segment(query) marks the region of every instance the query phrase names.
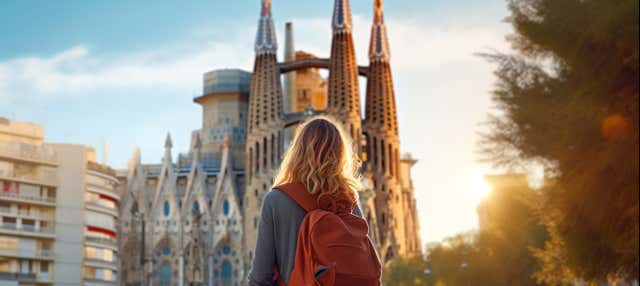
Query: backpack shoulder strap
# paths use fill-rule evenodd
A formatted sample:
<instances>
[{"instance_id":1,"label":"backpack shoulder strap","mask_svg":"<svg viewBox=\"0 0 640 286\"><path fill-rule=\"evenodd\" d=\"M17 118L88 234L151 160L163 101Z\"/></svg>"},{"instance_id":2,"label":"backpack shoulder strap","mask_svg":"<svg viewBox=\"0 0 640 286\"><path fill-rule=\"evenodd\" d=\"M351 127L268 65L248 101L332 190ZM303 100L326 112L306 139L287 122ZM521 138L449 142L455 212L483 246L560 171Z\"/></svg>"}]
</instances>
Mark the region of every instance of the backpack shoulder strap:
<instances>
[{"instance_id":1,"label":"backpack shoulder strap","mask_svg":"<svg viewBox=\"0 0 640 286\"><path fill-rule=\"evenodd\" d=\"M278 189L283 192L293 200L301 207L306 211L309 212L318 208L317 203L315 199L307 190L303 184L295 182L297 183L288 183L276 186L274 189Z\"/></svg>"}]
</instances>

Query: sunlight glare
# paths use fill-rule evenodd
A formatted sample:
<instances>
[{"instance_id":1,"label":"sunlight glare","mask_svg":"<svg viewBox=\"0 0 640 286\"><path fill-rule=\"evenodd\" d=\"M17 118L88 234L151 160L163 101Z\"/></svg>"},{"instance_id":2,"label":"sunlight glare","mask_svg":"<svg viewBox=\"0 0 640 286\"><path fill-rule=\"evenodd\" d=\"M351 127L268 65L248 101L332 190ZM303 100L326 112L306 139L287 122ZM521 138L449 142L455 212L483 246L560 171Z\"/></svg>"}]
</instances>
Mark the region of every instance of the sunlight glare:
<instances>
[{"instance_id":1,"label":"sunlight glare","mask_svg":"<svg viewBox=\"0 0 640 286\"><path fill-rule=\"evenodd\" d=\"M489 195L491 191L491 187L484 177L485 176L478 175L473 178L471 185L470 192L470 196L473 201L474 204L477 204Z\"/></svg>"}]
</instances>

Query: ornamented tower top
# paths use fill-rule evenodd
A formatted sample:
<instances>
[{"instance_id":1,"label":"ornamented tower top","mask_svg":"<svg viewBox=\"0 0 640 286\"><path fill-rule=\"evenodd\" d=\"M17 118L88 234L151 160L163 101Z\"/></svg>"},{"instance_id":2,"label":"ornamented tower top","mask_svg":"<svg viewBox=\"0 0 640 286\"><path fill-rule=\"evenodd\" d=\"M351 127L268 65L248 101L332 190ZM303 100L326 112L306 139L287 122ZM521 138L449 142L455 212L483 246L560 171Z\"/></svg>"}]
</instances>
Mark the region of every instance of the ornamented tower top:
<instances>
[{"instance_id":1,"label":"ornamented tower top","mask_svg":"<svg viewBox=\"0 0 640 286\"><path fill-rule=\"evenodd\" d=\"M261 5L261 11L256 38L255 46L255 50L256 54L275 54L277 50L277 41L275 33L275 29L274 24L271 13L271 0L262 0Z\"/></svg>"},{"instance_id":2,"label":"ornamented tower top","mask_svg":"<svg viewBox=\"0 0 640 286\"><path fill-rule=\"evenodd\" d=\"M269 125L274 123L280 120L282 116L282 96L279 71L278 69L276 56L277 52L277 41L273 19L271 13L271 0L261 0L261 12L256 39L255 48L256 55L254 66L249 102L250 102L249 113L249 134L256 128L269 128Z\"/></svg>"},{"instance_id":3,"label":"ornamented tower top","mask_svg":"<svg viewBox=\"0 0 640 286\"><path fill-rule=\"evenodd\" d=\"M280 72L277 60L277 40L270 8L271 8L271 0L261 0L261 11L255 47L256 52L249 96L248 129L245 150L245 162L246 185L243 202L243 221L245 260L250 263L257 236L257 225L262 199L270 186L283 151L282 147L284 126Z\"/></svg>"},{"instance_id":4,"label":"ornamented tower top","mask_svg":"<svg viewBox=\"0 0 640 286\"><path fill-rule=\"evenodd\" d=\"M369 49L369 57L371 62L380 61L388 62L390 55L386 27L384 23L383 12L383 0L375 0L374 5L374 19L372 27L371 37Z\"/></svg>"},{"instance_id":5,"label":"ornamented tower top","mask_svg":"<svg viewBox=\"0 0 640 286\"><path fill-rule=\"evenodd\" d=\"M332 27L333 29L333 33L351 33L352 26L351 13L349 2L349 0L336 0L334 6Z\"/></svg>"},{"instance_id":6,"label":"ornamented tower top","mask_svg":"<svg viewBox=\"0 0 640 286\"><path fill-rule=\"evenodd\" d=\"M376 191L375 201L377 212L379 236L380 244L389 246L381 249L380 253L384 260L387 261L398 255L406 252L405 246L409 236L405 233L404 205L399 199L403 194L399 182L400 175L399 142L395 96L390 65L390 56L385 24L383 18L383 5L382 0L374 0L374 19L371 31L369 58L370 62L366 94L365 121L365 132L367 136L367 165L373 172L373 180Z\"/></svg>"},{"instance_id":7,"label":"ornamented tower top","mask_svg":"<svg viewBox=\"0 0 640 286\"><path fill-rule=\"evenodd\" d=\"M167 133L164 146L165 148L165 154L163 158L165 162L166 161L171 162L172 159L171 150L173 146L172 143L172 141L170 133Z\"/></svg>"},{"instance_id":8,"label":"ornamented tower top","mask_svg":"<svg viewBox=\"0 0 640 286\"><path fill-rule=\"evenodd\" d=\"M383 17L383 0L375 0L374 7L374 19L371 32L370 45L369 47L370 73L367 83L365 115L367 127L367 131L370 133L374 131L388 133L395 136L391 141L397 141L398 130L397 121L397 115L395 99L395 95L390 66L390 55L387 35Z\"/></svg>"},{"instance_id":9,"label":"ornamented tower top","mask_svg":"<svg viewBox=\"0 0 640 286\"><path fill-rule=\"evenodd\" d=\"M351 136L355 143L359 143L361 131L361 121L358 76L358 70L353 40L351 30L351 14L348 0L335 0L333 17L332 22L333 35L331 47L328 87L328 113L333 116L342 123L344 128Z\"/></svg>"}]
</instances>

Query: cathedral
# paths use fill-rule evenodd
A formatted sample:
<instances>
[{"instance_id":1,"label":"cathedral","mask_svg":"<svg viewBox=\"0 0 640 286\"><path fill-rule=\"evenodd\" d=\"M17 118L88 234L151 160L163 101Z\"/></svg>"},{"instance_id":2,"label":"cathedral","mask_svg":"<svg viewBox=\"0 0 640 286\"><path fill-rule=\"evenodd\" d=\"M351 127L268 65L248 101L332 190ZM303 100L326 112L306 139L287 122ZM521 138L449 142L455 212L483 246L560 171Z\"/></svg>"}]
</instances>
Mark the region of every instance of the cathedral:
<instances>
[{"instance_id":1,"label":"cathedral","mask_svg":"<svg viewBox=\"0 0 640 286\"><path fill-rule=\"evenodd\" d=\"M381 0L374 0L368 66L358 66L355 56L349 0L335 0L331 24L332 32L330 58L321 58L294 49L292 25L287 23L283 62L277 59L278 48L270 0L262 0L255 45L255 60L252 72L235 69L214 70L203 75L203 93L192 100L202 106L202 128L191 132L191 145L188 152L173 156L171 136L166 135L164 156L159 164L143 164L140 159L140 149L135 149L127 169L118 173L122 195L119 226L119 246L121 257L120 285L244 285L253 255L262 199L270 189L283 154L301 123L316 114L328 115L340 123L350 136L362 161L362 179L364 188L359 193L360 208L369 225L371 237L383 262L388 262L396 257L420 254L419 226L410 172L416 161L407 153L401 156L395 96L390 65L390 54ZM366 78L364 119L361 112L359 78ZM318 69L328 69L328 78L322 78Z\"/></svg>"}]
</instances>

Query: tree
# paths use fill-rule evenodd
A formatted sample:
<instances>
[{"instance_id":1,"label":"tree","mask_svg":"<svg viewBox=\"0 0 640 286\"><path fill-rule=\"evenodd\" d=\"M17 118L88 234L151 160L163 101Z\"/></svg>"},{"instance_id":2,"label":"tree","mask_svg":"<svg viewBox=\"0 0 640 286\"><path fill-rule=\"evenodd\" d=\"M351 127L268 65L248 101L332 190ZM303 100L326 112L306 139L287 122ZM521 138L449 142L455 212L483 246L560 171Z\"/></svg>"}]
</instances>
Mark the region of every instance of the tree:
<instances>
[{"instance_id":1,"label":"tree","mask_svg":"<svg viewBox=\"0 0 640 286\"><path fill-rule=\"evenodd\" d=\"M516 167L536 162L544 166L551 185L543 190L542 218L550 233L550 240L536 252L544 267L536 276L541 283L557 284L577 277L590 281L605 281L611 278L638 279L639 256L638 195L638 0L508 0L511 15L508 19L515 31L509 39L517 54L489 54L484 56L497 64L496 75L497 83L493 92L493 100L501 114L489 116L490 131L484 135L480 145L482 153L498 167Z\"/></svg>"},{"instance_id":2,"label":"tree","mask_svg":"<svg viewBox=\"0 0 640 286\"><path fill-rule=\"evenodd\" d=\"M440 281L446 286L481 285L504 286L516 285L525 286L538 284L532 275L539 269L539 264L533 254L531 249L542 247L547 238L547 233L536 212L536 206L539 202L538 194L528 187L525 179L523 184L506 186L493 189L491 193L478 207L478 211L483 221L477 233L463 233L447 239L443 243L429 247L428 258L428 267L431 271L429 283Z\"/></svg>"},{"instance_id":3,"label":"tree","mask_svg":"<svg viewBox=\"0 0 640 286\"><path fill-rule=\"evenodd\" d=\"M401 257L394 260L387 266L383 272L383 285L406 286L420 286L427 285L425 271L427 269L426 264L422 256L414 256L412 257Z\"/></svg>"},{"instance_id":4,"label":"tree","mask_svg":"<svg viewBox=\"0 0 640 286\"><path fill-rule=\"evenodd\" d=\"M486 262L482 262L491 266L492 274L495 278L494 283L485 285L518 285L522 286L537 285L533 275L539 268L539 264L533 254L533 249L543 247L548 237L548 233L540 220L540 215L537 211L540 200L540 194L529 187L525 176L522 176L521 183L501 186L494 184L491 193L478 207L479 216L485 214L484 221L478 232L478 240L477 244ZM503 177L512 178L512 175L503 175L501 176L492 176L495 181Z\"/></svg>"},{"instance_id":5,"label":"tree","mask_svg":"<svg viewBox=\"0 0 640 286\"><path fill-rule=\"evenodd\" d=\"M470 265L470 261L476 261L479 256L477 253L476 237L473 232L459 234L445 239L443 243L433 245L428 248L428 259L429 279L430 285L460 286L475 285L495 285L491 283L487 284L486 278L490 278L490 275L480 275L481 270L476 266L484 266L481 263ZM482 279L476 280L478 278Z\"/></svg>"}]
</instances>

